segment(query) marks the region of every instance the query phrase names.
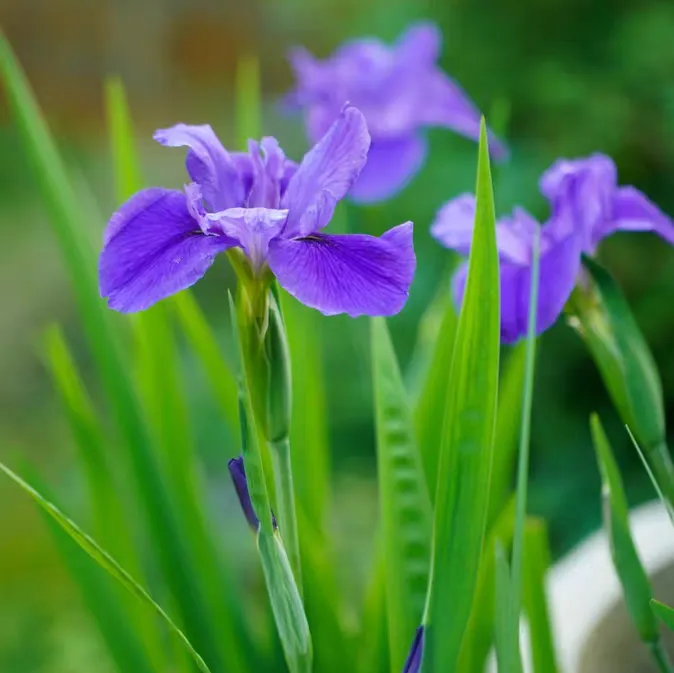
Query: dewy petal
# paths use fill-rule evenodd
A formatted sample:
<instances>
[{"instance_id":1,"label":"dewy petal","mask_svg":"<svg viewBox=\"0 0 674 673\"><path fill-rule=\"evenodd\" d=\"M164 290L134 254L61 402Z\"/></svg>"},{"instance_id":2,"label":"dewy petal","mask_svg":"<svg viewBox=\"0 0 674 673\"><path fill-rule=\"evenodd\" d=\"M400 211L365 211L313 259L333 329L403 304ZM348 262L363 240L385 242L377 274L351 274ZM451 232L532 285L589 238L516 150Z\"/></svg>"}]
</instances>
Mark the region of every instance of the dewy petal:
<instances>
[{"instance_id":1,"label":"dewy petal","mask_svg":"<svg viewBox=\"0 0 674 673\"><path fill-rule=\"evenodd\" d=\"M666 215L641 192L632 186L619 187L614 194L613 205L613 217L608 221L595 234L595 243L618 230L633 231L651 231L657 234L670 244L674 245L674 222Z\"/></svg>"},{"instance_id":2,"label":"dewy petal","mask_svg":"<svg viewBox=\"0 0 674 673\"><path fill-rule=\"evenodd\" d=\"M201 187L203 195L211 210L216 211L243 205L244 194L242 181L229 153L223 147L210 125L192 125L178 124L170 128L157 130L153 138L162 145L170 147L186 146L190 148L186 158L186 167L191 179Z\"/></svg>"},{"instance_id":3,"label":"dewy petal","mask_svg":"<svg viewBox=\"0 0 674 673\"><path fill-rule=\"evenodd\" d=\"M540 334L552 326L561 313L576 283L581 261L580 239L575 236L569 236L562 240L547 245L542 234L541 243L542 252L539 262L539 286L536 333ZM531 266L512 263L502 259L500 265L501 309L501 341L505 343L513 343L527 335L531 274ZM459 267L452 281L452 292L455 302L460 306L465 288L468 267L467 263Z\"/></svg>"},{"instance_id":4,"label":"dewy petal","mask_svg":"<svg viewBox=\"0 0 674 673\"><path fill-rule=\"evenodd\" d=\"M221 212L209 215L209 219L227 236L238 241L250 260L254 269L260 269L266 259L270 240L278 236L282 230L289 211L263 208L233 208Z\"/></svg>"},{"instance_id":5,"label":"dewy petal","mask_svg":"<svg viewBox=\"0 0 674 673\"><path fill-rule=\"evenodd\" d=\"M419 133L398 139L384 140L373 142L368 153L367 162L349 193L349 197L355 201L363 203L370 203L387 199L399 191L409 182L422 166L427 152L427 142Z\"/></svg>"},{"instance_id":6,"label":"dewy petal","mask_svg":"<svg viewBox=\"0 0 674 673\"><path fill-rule=\"evenodd\" d=\"M225 236L207 236L189 213L185 194L179 191L151 187L132 196L112 217L104 235L104 247L99 260L99 283L101 296L106 297L110 308L123 312L133 312L143 310L160 300L188 287L201 278L213 262L215 255L238 243Z\"/></svg>"},{"instance_id":7,"label":"dewy petal","mask_svg":"<svg viewBox=\"0 0 674 673\"><path fill-rule=\"evenodd\" d=\"M316 234L303 238L290 239L278 238L270 241L268 262L280 285L301 302L328 315L346 313L353 317L364 315L393 315L401 310L407 299L416 264L413 246L413 224L409 222L388 231L379 238L366 235L330 235Z\"/></svg>"},{"instance_id":8,"label":"dewy petal","mask_svg":"<svg viewBox=\"0 0 674 673\"><path fill-rule=\"evenodd\" d=\"M472 240L476 207L475 197L471 194L464 194L449 201L439 210L431 227L431 235L443 245L464 255L468 255ZM530 258L530 249L533 233L538 224L523 208L514 208L512 216L500 218L496 224L498 255L504 260L519 264L526 264Z\"/></svg>"},{"instance_id":9,"label":"dewy petal","mask_svg":"<svg viewBox=\"0 0 674 673\"><path fill-rule=\"evenodd\" d=\"M348 192L366 162L370 139L364 117L355 107L347 106L325 135L305 156L289 183L281 202L281 208L290 210L284 236L306 236L325 227L331 219L336 203Z\"/></svg>"}]
</instances>

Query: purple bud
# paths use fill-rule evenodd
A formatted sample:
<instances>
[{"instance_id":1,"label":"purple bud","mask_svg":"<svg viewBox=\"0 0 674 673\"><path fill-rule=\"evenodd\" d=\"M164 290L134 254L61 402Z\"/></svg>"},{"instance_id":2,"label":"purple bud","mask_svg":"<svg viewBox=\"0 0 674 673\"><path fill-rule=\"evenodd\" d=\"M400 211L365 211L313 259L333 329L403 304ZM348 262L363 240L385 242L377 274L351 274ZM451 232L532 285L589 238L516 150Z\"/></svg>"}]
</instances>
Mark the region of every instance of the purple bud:
<instances>
[{"instance_id":1,"label":"purple bud","mask_svg":"<svg viewBox=\"0 0 674 673\"><path fill-rule=\"evenodd\" d=\"M251 500L244 466L243 457L232 458L228 463L228 466L232 480L244 514L248 523L255 533L259 526L259 521L254 511Z\"/></svg>"},{"instance_id":2,"label":"purple bud","mask_svg":"<svg viewBox=\"0 0 674 673\"><path fill-rule=\"evenodd\" d=\"M402 673L419 673L421 667L423 648L423 625L417 629L415 637L409 654Z\"/></svg>"}]
</instances>

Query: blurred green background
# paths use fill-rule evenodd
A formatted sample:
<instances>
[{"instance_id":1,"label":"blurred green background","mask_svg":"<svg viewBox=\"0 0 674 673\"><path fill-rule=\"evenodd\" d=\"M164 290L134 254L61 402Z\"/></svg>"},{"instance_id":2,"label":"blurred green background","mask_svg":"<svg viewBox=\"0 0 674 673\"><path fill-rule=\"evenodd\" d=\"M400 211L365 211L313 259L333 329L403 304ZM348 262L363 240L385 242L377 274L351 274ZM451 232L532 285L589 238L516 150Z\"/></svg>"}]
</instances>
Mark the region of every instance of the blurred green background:
<instances>
[{"instance_id":1,"label":"blurred green background","mask_svg":"<svg viewBox=\"0 0 674 673\"><path fill-rule=\"evenodd\" d=\"M548 0L453 0L261 0L235 1L133 0L1 0L0 23L25 68L80 187L83 209L92 213L92 228L99 227L115 206L103 108L102 79L111 72L121 75L128 89L147 183L178 187L184 179L181 152L162 149L151 141L152 130L179 122L212 124L227 147L235 143L233 92L237 58L248 53L260 56L264 107L262 121L265 134L276 135L290 156L298 160L307 148L300 119L282 115L277 100L292 84L284 53L292 44L303 44L322 57L347 38L371 34L391 41L411 20L428 17L438 22L445 36L442 62L497 126L508 110L507 137L512 147L512 162L495 169L497 208L502 213L518 202L543 219L547 208L537 191L537 176L558 156L574 157L599 150L615 157L621 182L638 186L668 213L674 213L674 2L648 0ZM88 513L77 508L80 485L70 438L39 354L40 335L50 323L63 323L72 344L82 346L70 289L31 174L0 92L0 458L20 467L23 456L43 468L56 492L69 495L70 510L85 525ZM588 430L588 413L599 410L619 454L632 504L653 497L646 477L609 402L598 375L575 334L561 321L541 341L534 408L530 509L549 520L555 554L561 554L599 524L599 482ZM105 658L94 629L30 502L4 480L0 485L0 673L105 673ZM376 513L374 446L366 322L339 317L322 320L334 478L333 518L344 591L359 592L359 580L368 564ZM376 234L409 218L414 221L419 268L407 309L390 324L403 365L412 359L420 317L436 293L447 284L450 255L431 240L427 228L442 202L474 186L476 146L440 129L431 133L431 154L424 169L400 196L383 205L362 210L348 207L349 226ZM674 408L674 355L670 335L673 329L674 251L652 236L623 234L604 244L600 255L620 281L651 346L662 375L671 427ZM198 372L187 363L191 418L210 477L212 506L223 522L225 544L241 548L242 574L250 545L224 473L225 461L239 450L225 445L215 407ZM224 285L233 281L225 264L219 262L196 291L216 325L225 319ZM87 355L82 348L78 358L87 372Z\"/></svg>"}]
</instances>

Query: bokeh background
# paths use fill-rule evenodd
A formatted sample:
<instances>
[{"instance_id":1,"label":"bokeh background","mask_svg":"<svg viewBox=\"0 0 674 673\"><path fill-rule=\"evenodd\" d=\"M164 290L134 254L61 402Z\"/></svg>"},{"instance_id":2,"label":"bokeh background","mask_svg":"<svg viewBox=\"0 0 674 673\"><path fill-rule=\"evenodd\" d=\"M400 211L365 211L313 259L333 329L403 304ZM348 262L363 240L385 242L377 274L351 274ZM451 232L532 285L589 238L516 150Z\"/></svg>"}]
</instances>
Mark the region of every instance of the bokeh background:
<instances>
[{"instance_id":1,"label":"bokeh background","mask_svg":"<svg viewBox=\"0 0 674 673\"><path fill-rule=\"evenodd\" d=\"M92 213L92 227L99 227L115 205L103 107L103 77L119 73L128 88L147 183L178 187L183 182L182 154L153 145L152 130L179 122L213 124L226 146L235 144L234 85L237 59L246 54L260 57L264 132L278 137L290 156L298 159L307 148L300 119L283 115L277 100L293 84L285 56L288 47L301 43L322 57L347 38L372 34L391 41L411 20L434 19L444 31L443 67L464 86L495 126L503 128L512 147L512 162L495 170L497 209L503 213L518 202L545 219L545 204L537 191L537 177L555 158L604 151L616 159L621 182L639 187L669 213L674 215L674 3L663 0L450 0L247 0L59 0L0 0L0 25L14 46L81 188L82 208ZM54 321L64 324L86 374L87 365L70 288L30 171L0 92L0 458L20 467L22 459L37 463L53 488L77 503L79 481L71 441L39 353L40 334ZM541 342L534 409L530 509L549 520L554 552L559 556L600 523L599 482L588 430L589 412L599 410L620 457L632 505L653 497L646 477L610 405L597 373L574 332L560 320ZM5 673L77 673L106 671L106 659L93 627L32 506L13 486L0 482L0 672ZM334 477L333 520L345 591L358 591L358 579L368 564L376 512L374 445L366 322L333 317L322 322ZM427 231L437 207L474 184L476 146L441 129L431 133L431 153L425 168L402 194L384 205L359 211L349 209L350 225L376 234L409 218L415 221L419 269L407 309L390 323L402 364L411 363L420 318L437 291L447 286L450 255L432 241ZM674 427L674 366L673 331L674 251L652 236L623 234L605 243L600 255L621 282L661 370L670 424ZM223 469L238 447L223 447L216 411L197 373L187 379L199 448L213 474L214 506L223 507L218 489L229 490ZM231 279L224 262L213 269L196 292L216 325L224 320L224 287ZM233 508L222 517L227 545L246 547L240 527L226 528L239 511ZM76 516L86 523L86 510Z\"/></svg>"}]
</instances>

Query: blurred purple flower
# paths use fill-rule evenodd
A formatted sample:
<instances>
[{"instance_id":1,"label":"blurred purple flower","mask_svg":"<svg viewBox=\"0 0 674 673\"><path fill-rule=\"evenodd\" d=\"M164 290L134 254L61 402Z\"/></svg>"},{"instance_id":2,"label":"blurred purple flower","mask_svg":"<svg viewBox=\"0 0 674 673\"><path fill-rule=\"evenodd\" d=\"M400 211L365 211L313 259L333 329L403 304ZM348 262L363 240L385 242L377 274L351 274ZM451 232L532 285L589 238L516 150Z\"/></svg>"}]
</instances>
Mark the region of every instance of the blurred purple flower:
<instances>
[{"instance_id":1,"label":"blurred purple flower","mask_svg":"<svg viewBox=\"0 0 674 673\"><path fill-rule=\"evenodd\" d=\"M347 42L326 60L320 61L303 48L293 49L289 58L297 79L297 87L287 98L291 106L305 109L308 136L314 142L323 135L346 102L352 103L364 113L373 140L366 166L349 194L355 201L372 202L388 198L405 186L423 164L427 150L427 142L422 130L430 126L445 127L474 140L479 139L480 112L462 89L437 66L442 38L437 26L427 22L419 22L409 27L391 47L374 38L369 38ZM494 158L506 157L507 152L503 144L491 135L490 144Z\"/></svg>"},{"instance_id":2,"label":"blurred purple flower","mask_svg":"<svg viewBox=\"0 0 674 673\"><path fill-rule=\"evenodd\" d=\"M543 332L553 324L562 311L576 283L580 269L582 254L593 255L600 240L617 231L652 231L674 245L674 223L639 191L632 186L618 187L615 163L607 156L595 154L583 159L556 161L542 176L538 187L550 202L552 215L540 230L540 276L537 312L537 333ZM522 208L515 208L511 216L497 220L497 243L500 259L501 293L501 340L511 344L527 334L531 273L532 241L538 222ZM431 228L431 233L442 245L467 256L471 243L475 210L475 197L465 193L441 207ZM458 269L453 280L453 294L458 305L464 293L467 270L467 262Z\"/></svg>"},{"instance_id":3,"label":"blurred purple flower","mask_svg":"<svg viewBox=\"0 0 674 673\"><path fill-rule=\"evenodd\" d=\"M154 139L167 147L189 146L185 165L192 181L181 191L155 187L140 191L119 208L108 223L99 264L100 292L111 308L123 312L139 311L195 283L204 275L218 253L237 246L243 250L256 274L268 266L284 288L303 303L326 314L389 315L399 312L405 303L416 266L411 221L394 228L378 238L366 235L328 235L321 232L331 219L337 202L345 195L365 165L370 139L362 113L346 105L318 143L308 152L299 166L286 158L275 138L265 137L261 142L249 141L249 153L227 153L209 126L189 126L181 124L155 133Z\"/></svg>"},{"instance_id":4,"label":"blurred purple flower","mask_svg":"<svg viewBox=\"0 0 674 673\"><path fill-rule=\"evenodd\" d=\"M414 640L404 667L403 673L419 673L421 667L423 648L423 635L424 627L420 626L416 632Z\"/></svg>"},{"instance_id":5,"label":"blurred purple flower","mask_svg":"<svg viewBox=\"0 0 674 673\"><path fill-rule=\"evenodd\" d=\"M245 517L250 527L257 533L259 526L259 520L254 511L248 487L247 479L244 464L244 460L242 456L228 460L228 469ZM277 526L276 520L272 512L272 522L275 530Z\"/></svg>"}]
</instances>

